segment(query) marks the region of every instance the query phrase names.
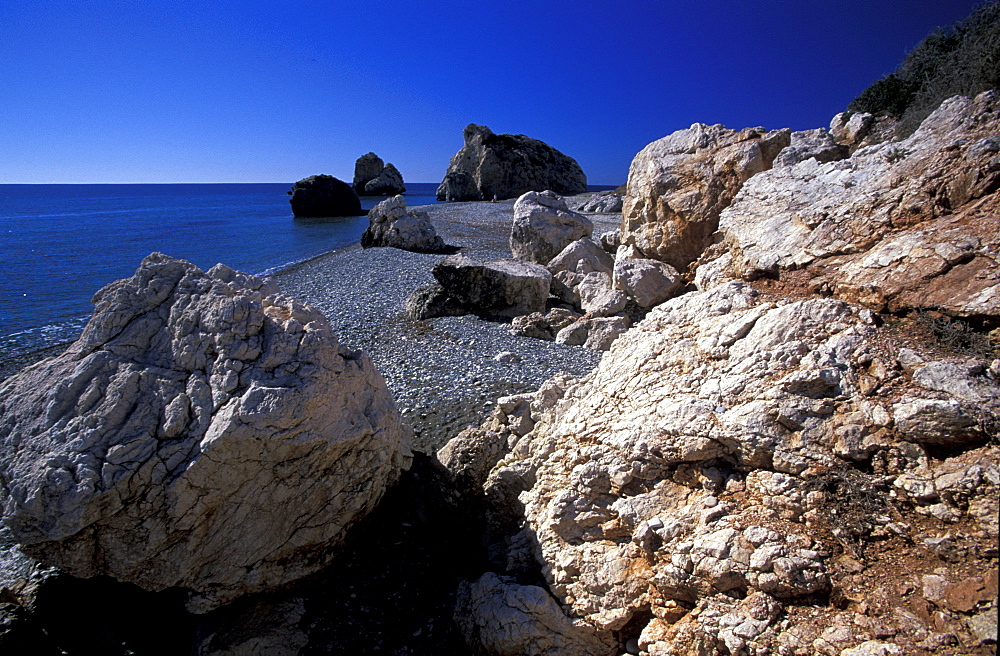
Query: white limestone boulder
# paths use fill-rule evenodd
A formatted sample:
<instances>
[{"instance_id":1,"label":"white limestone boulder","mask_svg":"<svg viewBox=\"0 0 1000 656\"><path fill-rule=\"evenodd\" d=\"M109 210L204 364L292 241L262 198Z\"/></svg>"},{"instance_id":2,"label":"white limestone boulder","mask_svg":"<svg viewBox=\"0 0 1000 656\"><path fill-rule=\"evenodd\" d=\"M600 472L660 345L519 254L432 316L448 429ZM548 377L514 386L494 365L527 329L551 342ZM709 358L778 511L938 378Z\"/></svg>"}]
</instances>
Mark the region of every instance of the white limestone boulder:
<instances>
[{"instance_id":1,"label":"white limestone boulder","mask_svg":"<svg viewBox=\"0 0 1000 656\"><path fill-rule=\"evenodd\" d=\"M396 195L377 204L368 214L369 226L361 236L361 244L363 248L378 247L391 247L418 252L439 252L444 249L445 245L441 237L437 235L428 214L420 210L407 209L405 197L401 195Z\"/></svg>"},{"instance_id":2,"label":"white limestone boulder","mask_svg":"<svg viewBox=\"0 0 1000 656\"><path fill-rule=\"evenodd\" d=\"M79 339L62 355L40 362L5 381L0 388L0 494L4 521L28 555L82 578L105 575L155 591L177 586L190 591L189 609L204 612L246 594L268 590L316 571L331 562L334 547L352 524L370 512L408 464L410 431L403 425L383 379L366 354L342 346L319 311L280 294L273 285L219 265L205 273L189 263L154 254L146 258L133 277L110 284L95 294L95 312Z\"/></svg>"},{"instance_id":3,"label":"white limestone boulder","mask_svg":"<svg viewBox=\"0 0 1000 656\"><path fill-rule=\"evenodd\" d=\"M569 209L562 197L551 191L536 192L530 191L519 197L514 204L514 217L509 242L510 248L514 258L545 265L561 252L567 246L574 241L590 236L593 232L594 226L588 218Z\"/></svg>"}]
</instances>

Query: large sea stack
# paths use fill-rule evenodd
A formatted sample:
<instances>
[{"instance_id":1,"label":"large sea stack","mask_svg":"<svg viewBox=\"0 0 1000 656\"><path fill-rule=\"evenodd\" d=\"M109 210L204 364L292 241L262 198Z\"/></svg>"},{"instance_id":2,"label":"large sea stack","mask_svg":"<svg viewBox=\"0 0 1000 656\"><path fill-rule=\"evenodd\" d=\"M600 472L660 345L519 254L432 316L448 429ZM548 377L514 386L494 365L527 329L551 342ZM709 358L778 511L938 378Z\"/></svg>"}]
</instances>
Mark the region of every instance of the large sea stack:
<instances>
[{"instance_id":1,"label":"large sea stack","mask_svg":"<svg viewBox=\"0 0 1000 656\"><path fill-rule=\"evenodd\" d=\"M409 462L409 437L383 379L365 353L342 347L319 311L280 294L273 285L219 265L205 273L189 263L153 253L131 277L108 285L95 295L96 310L79 340L60 356L40 362L0 385L0 497L4 521L27 554L81 578L105 575L154 591L174 587L190 591L189 609L202 613L246 594L272 589L314 572L329 563L347 528L371 511Z\"/></svg>"},{"instance_id":2,"label":"large sea stack","mask_svg":"<svg viewBox=\"0 0 1000 656\"><path fill-rule=\"evenodd\" d=\"M437 191L437 199L465 201L515 198L529 191L549 190L565 195L585 192L587 188L586 176L576 161L541 141L523 135L495 134L486 126L470 124L463 131L465 144L451 159L449 168Z\"/></svg>"},{"instance_id":3,"label":"large sea stack","mask_svg":"<svg viewBox=\"0 0 1000 656\"><path fill-rule=\"evenodd\" d=\"M387 164L373 152L369 152L356 160L354 177L352 187L358 195L394 195L401 194L406 191L402 176L396 167L392 163Z\"/></svg>"},{"instance_id":4,"label":"large sea stack","mask_svg":"<svg viewBox=\"0 0 1000 656\"><path fill-rule=\"evenodd\" d=\"M314 175L296 182L289 193L294 217L322 217L355 216L361 214L361 206L360 199L351 186L335 177L327 175Z\"/></svg>"}]
</instances>

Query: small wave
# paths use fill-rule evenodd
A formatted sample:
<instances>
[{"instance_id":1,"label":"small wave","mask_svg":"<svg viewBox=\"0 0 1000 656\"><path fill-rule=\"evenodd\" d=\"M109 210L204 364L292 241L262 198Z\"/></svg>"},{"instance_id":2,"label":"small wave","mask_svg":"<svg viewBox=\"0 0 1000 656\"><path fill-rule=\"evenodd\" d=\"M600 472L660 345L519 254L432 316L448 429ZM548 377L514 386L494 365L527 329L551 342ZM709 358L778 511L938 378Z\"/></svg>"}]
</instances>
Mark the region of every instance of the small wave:
<instances>
[{"instance_id":1,"label":"small wave","mask_svg":"<svg viewBox=\"0 0 1000 656\"><path fill-rule=\"evenodd\" d=\"M0 336L0 358L6 358L26 354L37 350L77 339L91 316L87 315L70 320L17 331L9 334Z\"/></svg>"}]
</instances>

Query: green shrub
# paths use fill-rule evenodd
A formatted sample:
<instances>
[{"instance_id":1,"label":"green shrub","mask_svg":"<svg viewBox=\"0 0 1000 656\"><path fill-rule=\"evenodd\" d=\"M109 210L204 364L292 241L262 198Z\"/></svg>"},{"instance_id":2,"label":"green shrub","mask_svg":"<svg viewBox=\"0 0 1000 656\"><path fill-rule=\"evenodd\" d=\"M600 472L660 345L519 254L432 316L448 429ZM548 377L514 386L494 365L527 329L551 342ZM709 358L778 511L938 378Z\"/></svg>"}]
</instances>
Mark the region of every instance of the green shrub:
<instances>
[{"instance_id":1,"label":"green shrub","mask_svg":"<svg viewBox=\"0 0 1000 656\"><path fill-rule=\"evenodd\" d=\"M969 17L945 29L937 29L921 41L906 57L895 72L875 82L848 105L849 110L891 116L900 120L899 136L908 136L944 99L958 94L973 96L987 89L1000 89L1000 0L990 0L978 6Z\"/></svg>"}]
</instances>

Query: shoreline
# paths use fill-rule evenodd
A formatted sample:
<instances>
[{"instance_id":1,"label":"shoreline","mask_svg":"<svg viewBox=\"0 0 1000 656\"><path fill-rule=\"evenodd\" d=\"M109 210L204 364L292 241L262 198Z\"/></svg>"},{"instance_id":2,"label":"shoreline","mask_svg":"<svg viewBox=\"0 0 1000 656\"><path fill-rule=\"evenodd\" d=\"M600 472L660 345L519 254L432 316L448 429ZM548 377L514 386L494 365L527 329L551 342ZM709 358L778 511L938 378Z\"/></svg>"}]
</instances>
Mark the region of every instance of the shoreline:
<instances>
[{"instance_id":1,"label":"shoreline","mask_svg":"<svg viewBox=\"0 0 1000 656\"><path fill-rule=\"evenodd\" d=\"M445 255L409 252L391 248L363 249L358 241L287 266L265 276L275 282L284 293L316 306L324 313L342 344L367 352L385 379L405 421L415 429L414 449L432 454L466 426L479 425L490 413L497 397L532 391L551 376L564 371L575 377L586 375L598 363L601 353L508 334L509 323L486 321L471 315L417 321L407 318L402 307L408 294L418 287L433 282L431 267ZM454 246L475 257L488 260L510 257L508 242L514 199L499 201L472 201L413 206L427 212L437 231L449 246ZM37 361L61 353L71 342L65 342L0 360L0 381ZM595 235L619 225L619 215L586 214L595 223ZM518 353L520 363L499 363L493 358L503 351ZM570 202L595 192L566 197Z\"/></svg>"}]
</instances>

